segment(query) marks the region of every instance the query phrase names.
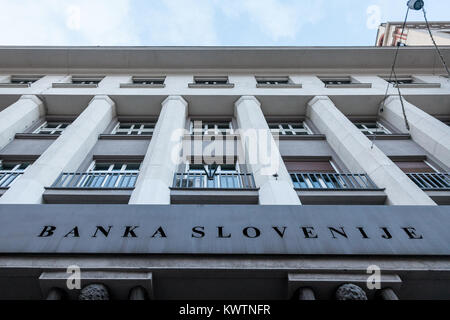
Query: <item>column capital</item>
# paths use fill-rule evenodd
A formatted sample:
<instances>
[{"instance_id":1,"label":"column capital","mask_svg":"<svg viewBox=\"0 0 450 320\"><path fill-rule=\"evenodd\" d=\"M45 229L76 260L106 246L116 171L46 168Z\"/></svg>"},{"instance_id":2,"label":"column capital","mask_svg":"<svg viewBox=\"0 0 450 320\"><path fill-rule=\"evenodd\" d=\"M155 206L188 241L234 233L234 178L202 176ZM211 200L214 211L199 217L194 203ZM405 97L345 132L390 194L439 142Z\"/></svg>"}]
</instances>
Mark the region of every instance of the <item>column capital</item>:
<instances>
[{"instance_id":1,"label":"column capital","mask_svg":"<svg viewBox=\"0 0 450 320\"><path fill-rule=\"evenodd\" d=\"M173 95L169 96L160 104L164 105L171 101L177 101L181 102L186 108L188 106L188 102L181 96L176 95Z\"/></svg>"},{"instance_id":2,"label":"column capital","mask_svg":"<svg viewBox=\"0 0 450 320\"><path fill-rule=\"evenodd\" d=\"M235 102L235 106L237 106L239 105L246 100L250 100L254 102L259 106L261 106L261 104L258 99L254 96L242 96Z\"/></svg>"},{"instance_id":3,"label":"column capital","mask_svg":"<svg viewBox=\"0 0 450 320\"><path fill-rule=\"evenodd\" d=\"M310 106L316 103L317 101L322 100L330 101L331 103L331 99L327 96L316 96L310 100L307 104L309 106Z\"/></svg>"},{"instance_id":4,"label":"column capital","mask_svg":"<svg viewBox=\"0 0 450 320\"><path fill-rule=\"evenodd\" d=\"M396 100L400 100L400 97L397 95L391 95L387 97L384 101L384 105L388 104L393 101ZM382 100L381 105L383 105L383 101ZM406 102L406 101L404 98L403 100Z\"/></svg>"},{"instance_id":5,"label":"column capital","mask_svg":"<svg viewBox=\"0 0 450 320\"><path fill-rule=\"evenodd\" d=\"M29 99L31 100L38 105L44 104L42 103L44 102L35 95L23 95L18 99L20 100Z\"/></svg>"},{"instance_id":6,"label":"column capital","mask_svg":"<svg viewBox=\"0 0 450 320\"><path fill-rule=\"evenodd\" d=\"M107 95L96 95L90 100L89 104L96 100L104 100L113 107L115 106L115 102Z\"/></svg>"}]
</instances>

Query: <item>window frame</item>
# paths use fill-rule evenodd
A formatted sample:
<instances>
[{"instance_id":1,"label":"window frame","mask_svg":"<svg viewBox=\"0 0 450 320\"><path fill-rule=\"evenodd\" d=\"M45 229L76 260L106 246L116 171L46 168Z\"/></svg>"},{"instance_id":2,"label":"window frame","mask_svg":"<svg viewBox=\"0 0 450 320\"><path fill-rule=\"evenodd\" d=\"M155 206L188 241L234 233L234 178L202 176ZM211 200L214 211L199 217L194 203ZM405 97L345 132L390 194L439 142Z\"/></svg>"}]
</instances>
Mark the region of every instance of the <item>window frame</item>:
<instances>
[{"instance_id":1,"label":"window frame","mask_svg":"<svg viewBox=\"0 0 450 320\"><path fill-rule=\"evenodd\" d=\"M194 123L197 122L201 122L202 124L201 134L204 135L222 135L233 134L234 132L232 121L211 121L195 120L191 120L190 122L190 126L189 131L191 135L199 134L201 132L196 130L198 129L194 127ZM218 125L226 125L224 124L228 124L228 129L224 129L229 131L222 131L218 129ZM210 125L214 125L214 129L209 128ZM211 130L213 130L213 133L208 132Z\"/></svg>"},{"instance_id":2,"label":"window frame","mask_svg":"<svg viewBox=\"0 0 450 320\"><path fill-rule=\"evenodd\" d=\"M68 122L67 122L47 121L45 121L45 122L32 132L32 134L54 135L59 135L63 133L70 125L72 123ZM50 128L53 130L48 129L46 130L46 126L49 124L59 124L54 128ZM43 131L47 131L51 132L47 134L46 133L42 133ZM65 125L66 125L66 127L61 129L61 126ZM58 132L60 133L55 133Z\"/></svg>"},{"instance_id":3,"label":"window frame","mask_svg":"<svg viewBox=\"0 0 450 320\"><path fill-rule=\"evenodd\" d=\"M385 134L380 134L383 135L390 135L395 134L379 121L372 121L374 122L368 121L354 121L353 123L358 130L365 135L368 136L381 135L378 133L380 128L384 133ZM374 123L377 127L377 131L373 134L373 129L369 128L367 128L367 124L371 124L369 123ZM359 128L358 125L364 126L364 129ZM369 132L371 134L366 134L365 131Z\"/></svg>"},{"instance_id":4,"label":"window frame","mask_svg":"<svg viewBox=\"0 0 450 320\"><path fill-rule=\"evenodd\" d=\"M142 86L149 85L164 85L165 83L166 76L133 76L131 80L131 83L135 85L144 85ZM148 83L143 83L145 82L150 82Z\"/></svg>"},{"instance_id":5,"label":"window frame","mask_svg":"<svg viewBox=\"0 0 450 320\"><path fill-rule=\"evenodd\" d=\"M70 84L74 85L85 86L97 86L101 83L100 82L104 80L105 76L85 76L81 75L81 76L76 75L72 75L70 79Z\"/></svg>"},{"instance_id":6,"label":"window frame","mask_svg":"<svg viewBox=\"0 0 450 320\"><path fill-rule=\"evenodd\" d=\"M276 131L273 131L278 129L271 128L271 126L278 125L279 129L275 132L278 132L279 136L300 136L313 135L314 133L311 129L306 123L305 121L299 122L289 122L275 121L272 121L268 122L269 129L272 133ZM303 129L298 129L293 128L293 125L297 125L300 124L303 126ZM283 129L283 125L288 125L288 129L284 128ZM300 132L306 132L306 134L297 134ZM286 134L286 132L290 132L293 134Z\"/></svg>"},{"instance_id":7,"label":"window frame","mask_svg":"<svg viewBox=\"0 0 450 320\"><path fill-rule=\"evenodd\" d=\"M12 75L10 78L9 84L16 85L25 85L30 86L45 76L39 75Z\"/></svg>"},{"instance_id":8,"label":"window frame","mask_svg":"<svg viewBox=\"0 0 450 320\"><path fill-rule=\"evenodd\" d=\"M127 122L125 121L121 122L119 121L112 130L111 133L113 135L139 136L153 136L154 131L156 126L156 122ZM120 127L122 125L130 125L130 128L128 130L122 129ZM140 129L135 129L136 125L140 125ZM152 126L152 128L145 128L145 126ZM137 131L138 133L136 134L132 134L132 133ZM118 131L122 131L123 130L124 133Z\"/></svg>"}]
</instances>

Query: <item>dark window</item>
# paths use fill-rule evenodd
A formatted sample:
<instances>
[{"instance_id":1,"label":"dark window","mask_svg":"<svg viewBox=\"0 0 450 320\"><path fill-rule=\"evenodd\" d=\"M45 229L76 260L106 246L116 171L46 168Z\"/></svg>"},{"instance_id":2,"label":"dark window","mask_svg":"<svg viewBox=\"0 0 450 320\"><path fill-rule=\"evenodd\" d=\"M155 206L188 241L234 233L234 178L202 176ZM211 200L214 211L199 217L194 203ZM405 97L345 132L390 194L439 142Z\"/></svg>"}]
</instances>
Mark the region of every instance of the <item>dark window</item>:
<instances>
[{"instance_id":1,"label":"dark window","mask_svg":"<svg viewBox=\"0 0 450 320\"><path fill-rule=\"evenodd\" d=\"M334 173L336 172L332 165L330 161L286 161L285 164L288 171L289 172L315 172L330 173Z\"/></svg>"},{"instance_id":2,"label":"dark window","mask_svg":"<svg viewBox=\"0 0 450 320\"><path fill-rule=\"evenodd\" d=\"M204 77L196 77L194 78L194 82L195 84L210 85L215 85L228 84L228 78L226 77L216 77L218 78L210 77L212 78Z\"/></svg>"},{"instance_id":3,"label":"dark window","mask_svg":"<svg viewBox=\"0 0 450 320\"><path fill-rule=\"evenodd\" d=\"M394 162L403 172L408 173L432 173L436 172L433 168L428 165L425 161L394 161Z\"/></svg>"},{"instance_id":4,"label":"dark window","mask_svg":"<svg viewBox=\"0 0 450 320\"><path fill-rule=\"evenodd\" d=\"M132 79L132 83L134 84L151 85L163 85L165 81L165 77L133 77Z\"/></svg>"}]
</instances>

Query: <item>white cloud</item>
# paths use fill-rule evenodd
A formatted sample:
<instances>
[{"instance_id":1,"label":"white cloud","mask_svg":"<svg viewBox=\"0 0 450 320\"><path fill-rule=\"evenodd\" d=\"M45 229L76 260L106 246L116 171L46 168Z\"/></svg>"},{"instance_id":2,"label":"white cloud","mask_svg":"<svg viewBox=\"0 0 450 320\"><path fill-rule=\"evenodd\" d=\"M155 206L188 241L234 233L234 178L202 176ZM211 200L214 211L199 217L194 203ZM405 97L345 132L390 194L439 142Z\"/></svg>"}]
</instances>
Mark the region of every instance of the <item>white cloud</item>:
<instances>
[{"instance_id":1,"label":"white cloud","mask_svg":"<svg viewBox=\"0 0 450 320\"><path fill-rule=\"evenodd\" d=\"M23 0L19 1L13 0L0 0L0 45L103 45L138 44L139 40L133 32L133 28L129 16L130 0L75 0L68 2L53 0Z\"/></svg>"},{"instance_id":2,"label":"white cloud","mask_svg":"<svg viewBox=\"0 0 450 320\"><path fill-rule=\"evenodd\" d=\"M245 19L247 16L251 23L255 23L261 30L265 34L273 40L288 39L294 39L297 35L303 25L317 22L322 18L323 0L308 1L300 0L230 0L224 1L216 0L216 2L227 16L231 18L238 18Z\"/></svg>"}]
</instances>

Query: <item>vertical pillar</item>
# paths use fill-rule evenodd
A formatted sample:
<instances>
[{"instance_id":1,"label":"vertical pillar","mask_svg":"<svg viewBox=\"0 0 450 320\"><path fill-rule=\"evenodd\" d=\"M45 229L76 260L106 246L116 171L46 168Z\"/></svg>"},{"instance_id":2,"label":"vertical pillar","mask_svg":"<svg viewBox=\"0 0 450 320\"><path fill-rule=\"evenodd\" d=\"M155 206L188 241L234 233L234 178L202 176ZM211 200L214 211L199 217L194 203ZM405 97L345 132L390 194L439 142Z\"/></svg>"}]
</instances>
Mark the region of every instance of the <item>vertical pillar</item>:
<instances>
[{"instance_id":1,"label":"vertical pillar","mask_svg":"<svg viewBox=\"0 0 450 320\"><path fill-rule=\"evenodd\" d=\"M16 102L0 112L0 150L4 147L12 140L13 140L16 133L23 132L45 114L44 105L40 99L33 95L24 95Z\"/></svg>"},{"instance_id":2,"label":"vertical pillar","mask_svg":"<svg viewBox=\"0 0 450 320\"><path fill-rule=\"evenodd\" d=\"M372 142L361 132L354 125L345 115L340 112L329 98L325 96L317 96L308 103L307 112L308 116L321 133L326 135L327 141L332 148L349 169L352 173L366 173L375 183L379 187L384 188L388 198L387 203L395 205L436 205L429 196L413 183L382 151L375 146L372 147Z\"/></svg>"},{"instance_id":3,"label":"vertical pillar","mask_svg":"<svg viewBox=\"0 0 450 320\"><path fill-rule=\"evenodd\" d=\"M24 174L18 178L5 194L0 199L0 203L21 203L25 204L42 203L42 195L45 190L44 187L52 184L62 172L73 172L78 168L98 139L98 135L104 131L112 119L115 115L115 106L113 101L107 96L95 96L91 101L88 106L80 115L30 167L28 167Z\"/></svg>"},{"instance_id":4,"label":"vertical pillar","mask_svg":"<svg viewBox=\"0 0 450 320\"><path fill-rule=\"evenodd\" d=\"M392 288L385 288L380 291L380 295L381 299L386 300L399 300L398 296L395 293Z\"/></svg>"},{"instance_id":5,"label":"vertical pillar","mask_svg":"<svg viewBox=\"0 0 450 320\"><path fill-rule=\"evenodd\" d=\"M292 181L279 152L260 106L260 102L253 96L242 96L235 104L235 116L237 120L240 132L242 145L245 155L246 164L254 176L256 186L260 188L259 193L259 203L263 205L301 205L300 200L293 187ZM259 147L265 148L270 146L270 163L264 163L269 159L261 156L266 150L259 149Z\"/></svg>"},{"instance_id":6,"label":"vertical pillar","mask_svg":"<svg viewBox=\"0 0 450 320\"><path fill-rule=\"evenodd\" d=\"M299 300L316 300L314 292L311 288L307 287L303 287L299 289L298 301Z\"/></svg>"},{"instance_id":7,"label":"vertical pillar","mask_svg":"<svg viewBox=\"0 0 450 320\"><path fill-rule=\"evenodd\" d=\"M129 295L129 300L146 300L147 296L148 296L146 291L143 287L139 286L138 286L131 289Z\"/></svg>"},{"instance_id":8,"label":"vertical pillar","mask_svg":"<svg viewBox=\"0 0 450 320\"><path fill-rule=\"evenodd\" d=\"M46 299L47 300L63 300L64 296L64 292L61 289L57 288L52 288L48 293Z\"/></svg>"},{"instance_id":9,"label":"vertical pillar","mask_svg":"<svg viewBox=\"0 0 450 320\"><path fill-rule=\"evenodd\" d=\"M162 109L156 125L154 131L152 138L140 170L136 185L129 202L131 204L170 204L170 189L178 165L177 161L181 151L181 146L187 114L188 106L187 102L180 96L169 96L162 104Z\"/></svg>"},{"instance_id":10,"label":"vertical pillar","mask_svg":"<svg viewBox=\"0 0 450 320\"><path fill-rule=\"evenodd\" d=\"M410 129L410 133L413 140L432 155L444 163L448 167L450 167L450 127L407 101L403 99L406 115ZM400 99L398 96L391 96L386 99L383 110L380 112L380 116L388 122L395 126L403 132L407 132Z\"/></svg>"}]
</instances>

